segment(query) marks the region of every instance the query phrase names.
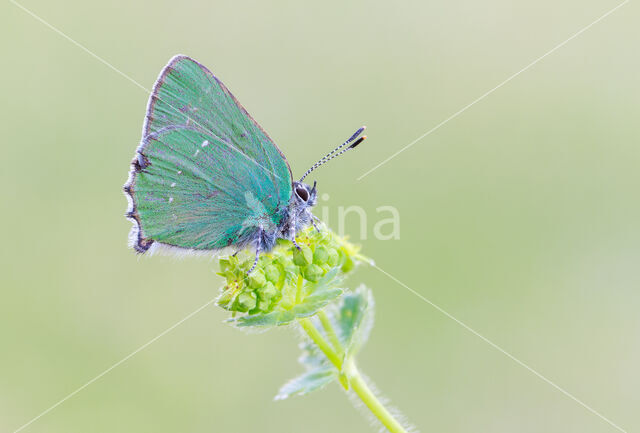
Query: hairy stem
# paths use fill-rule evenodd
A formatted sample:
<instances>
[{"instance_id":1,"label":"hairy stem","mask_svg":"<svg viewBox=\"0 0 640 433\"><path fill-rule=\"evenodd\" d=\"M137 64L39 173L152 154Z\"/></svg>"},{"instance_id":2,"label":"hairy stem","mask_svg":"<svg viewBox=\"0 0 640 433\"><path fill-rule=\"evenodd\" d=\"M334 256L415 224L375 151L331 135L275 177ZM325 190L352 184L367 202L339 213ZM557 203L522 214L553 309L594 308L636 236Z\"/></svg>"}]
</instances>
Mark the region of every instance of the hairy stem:
<instances>
[{"instance_id":1,"label":"hairy stem","mask_svg":"<svg viewBox=\"0 0 640 433\"><path fill-rule=\"evenodd\" d=\"M342 358L336 354L329 344L322 335L315 327L309 318L299 319L299 323L308 335L320 349L340 373L339 378L341 383L345 390L349 389L348 381L346 377L342 372Z\"/></svg>"},{"instance_id":2,"label":"hairy stem","mask_svg":"<svg viewBox=\"0 0 640 433\"><path fill-rule=\"evenodd\" d=\"M337 336L335 331L332 326L329 318L327 314L323 309L318 312L318 316L323 327L329 339L335 350L340 358L343 358L344 355L342 346Z\"/></svg>"},{"instance_id":3,"label":"hairy stem","mask_svg":"<svg viewBox=\"0 0 640 433\"><path fill-rule=\"evenodd\" d=\"M343 362L343 355L338 356L335 352L342 354L344 351L326 314L321 310L319 317L323 327L335 346L335 351L318 330L309 318L300 319L299 323L308 335L336 368L339 373L339 379L345 390L352 389L382 424L392 433L408 433L375 395L368 386L357 368L353 359L348 359ZM331 336L335 336L335 341Z\"/></svg>"},{"instance_id":4,"label":"hairy stem","mask_svg":"<svg viewBox=\"0 0 640 433\"><path fill-rule=\"evenodd\" d=\"M376 417L391 433L407 433L401 424L393 416L385 406L379 400L368 386L353 361L349 360L346 366L346 372L350 385L353 390Z\"/></svg>"},{"instance_id":5,"label":"hairy stem","mask_svg":"<svg viewBox=\"0 0 640 433\"><path fill-rule=\"evenodd\" d=\"M304 318L299 320L300 324L305 331L314 342L327 357L332 364L340 371L342 370L342 361L337 355L319 331L315 327L312 322L310 318Z\"/></svg>"}]
</instances>

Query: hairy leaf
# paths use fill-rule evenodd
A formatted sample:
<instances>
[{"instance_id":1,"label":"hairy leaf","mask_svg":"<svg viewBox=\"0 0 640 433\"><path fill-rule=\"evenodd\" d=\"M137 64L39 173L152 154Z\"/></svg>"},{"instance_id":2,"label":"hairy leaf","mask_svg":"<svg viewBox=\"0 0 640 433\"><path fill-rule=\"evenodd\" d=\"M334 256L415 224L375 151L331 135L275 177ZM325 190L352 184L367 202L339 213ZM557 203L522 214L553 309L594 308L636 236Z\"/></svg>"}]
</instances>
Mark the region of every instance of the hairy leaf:
<instances>
[{"instance_id":1,"label":"hairy leaf","mask_svg":"<svg viewBox=\"0 0 640 433\"><path fill-rule=\"evenodd\" d=\"M325 386L337 378L335 370L328 368L318 368L313 370L310 370L299 376L289 381L282 386L275 398L275 400L282 400L297 395L304 395L321 388Z\"/></svg>"},{"instance_id":2,"label":"hairy leaf","mask_svg":"<svg viewBox=\"0 0 640 433\"><path fill-rule=\"evenodd\" d=\"M346 292L339 302L332 309L330 316L343 346L345 350L345 356L348 357L353 355L366 343L373 325L374 300L371 291L363 285L362 285L352 292Z\"/></svg>"}]
</instances>

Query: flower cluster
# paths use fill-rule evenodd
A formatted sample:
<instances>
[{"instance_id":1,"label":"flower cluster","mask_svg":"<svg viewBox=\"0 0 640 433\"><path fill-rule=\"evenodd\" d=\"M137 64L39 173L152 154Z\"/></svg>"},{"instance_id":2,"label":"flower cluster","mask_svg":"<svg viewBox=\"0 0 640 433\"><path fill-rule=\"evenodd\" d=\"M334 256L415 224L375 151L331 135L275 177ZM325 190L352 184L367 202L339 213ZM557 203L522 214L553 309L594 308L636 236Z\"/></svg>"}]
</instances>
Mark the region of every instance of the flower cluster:
<instances>
[{"instance_id":1,"label":"flower cluster","mask_svg":"<svg viewBox=\"0 0 640 433\"><path fill-rule=\"evenodd\" d=\"M226 283L218 300L218 305L234 313L246 313L250 315L270 313L276 310L289 310L298 305L310 294L321 280L332 270L338 270L336 274L344 274L352 270L357 263L368 259L359 254L359 248L327 229L320 231L310 228L300 232L296 239L299 250L288 240L279 240L277 246L270 252L261 254L256 268L249 274L246 273L252 266L254 258L249 252L242 252L235 256L221 257L219 275L226 277Z\"/></svg>"}]
</instances>

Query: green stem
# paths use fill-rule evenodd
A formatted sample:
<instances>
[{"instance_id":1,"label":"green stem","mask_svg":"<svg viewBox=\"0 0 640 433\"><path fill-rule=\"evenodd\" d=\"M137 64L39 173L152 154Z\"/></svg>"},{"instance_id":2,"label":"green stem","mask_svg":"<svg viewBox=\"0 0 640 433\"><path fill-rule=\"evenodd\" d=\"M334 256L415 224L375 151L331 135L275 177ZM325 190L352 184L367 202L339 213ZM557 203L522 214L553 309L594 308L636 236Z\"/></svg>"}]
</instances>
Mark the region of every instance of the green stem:
<instances>
[{"instance_id":1,"label":"green stem","mask_svg":"<svg viewBox=\"0 0 640 433\"><path fill-rule=\"evenodd\" d=\"M315 327L312 322L310 318L304 318L299 320L300 324L305 331L327 357L332 364L340 371L342 370L342 360L334 351L329 344L321 334Z\"/></svg>"},{"instance_id":2,"label":"green stem","mask_svg":"<svg viewBox=\"0 0 640 433\"><path fill-rule=\"evenodd\" d=\"M339 379L346 391L351 388L384 426L392 433L407 433L400 423L396 420L383 404L378 399L368 386L362 377L353 360L349 358L344 364L342 355L338 356L327 341L313 324L313 322L308 318L298 320L301 326L339 372ZM336 345L336 349L341 355L344 351L328 318L321 309L319 317L324 328L329 338L333 335L336 340L331 342Z\"/></svg>"},{"instance_id":3,"label":"green stem","mask_svg":"<svg viewBox=\"0 0 640 433\"><path fill-rule=\"evenodd\" d=\"M345 390L349 390L349 384L347 378L342 372L342 357L337 355L322 335L315 327L309 318L299 319L299 323L308 335L316 344L338 371L339 373L339 379Z\"/></svg>"},{"instance_id":4,"label":"green stem","mask_svg":"<svg viewBox=\"0 0 640 433\"><path fill-rule=\"evenodd\" d=\"M301 302L302 294L303 281L304 281L302 274L301 273L298 277L296 295L296 304L298 304Z\"/></svg>"},{"instance_id":5,"label":"green stem","mask_svg":"<svg viewBox=\"0 0 640 433\"><path fill-rule=\"evenodd\" d=\"M335 331L332 326L329 318L327 314L324 310L319 310L318 316L327 335L337 354L341 357L342 359L344 355L342 346L337 336Z\"/></svg>"},{"instance_id":6,"label":"green stem","mask_svg":"<svg viewBox=\"0 0 640 433\"><path fill-rule=\"evenodd\" d=\"M403 427L392 415L388 410L378 399L368 386L362 377L354 362L350 360L346 366L346 373L353 391L358 395L363 402L386 428L393 433L407 433Z\"/></svg>"}]
</instances>

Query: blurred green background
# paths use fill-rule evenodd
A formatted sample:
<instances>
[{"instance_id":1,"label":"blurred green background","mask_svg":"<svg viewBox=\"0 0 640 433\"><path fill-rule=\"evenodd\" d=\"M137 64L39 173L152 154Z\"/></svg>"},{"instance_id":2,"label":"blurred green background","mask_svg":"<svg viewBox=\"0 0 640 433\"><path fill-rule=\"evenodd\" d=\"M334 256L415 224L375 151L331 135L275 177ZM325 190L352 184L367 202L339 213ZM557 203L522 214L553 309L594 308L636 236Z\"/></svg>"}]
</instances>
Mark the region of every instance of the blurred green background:
<instances>
[{"instance_id":1,"label":"blurred green background","mask_svg":"<svg viewBox=\"0 0 640 433\"><path fill-rule=\"evenodd\" d=\"M123 1L101 2L24 0L22 4L149 89L169 57L180 52L196 58L220 77L284 151L297 175L363 123L370 138L360 149L315 173L322 192L328 193L331 219L339 206L360 205L369 213L368 240L358 240L357 217L348 220L347 229L379 266L627 430L640 430L640 332L639 127L640 107L639 5L632 1L360 182L357 177L620 3L613 1L507 1L351 2ZM126 201L121 191L140 133L148 94L9 2L0 5L2 151L0 168L2 220L0 327L0 431L13 431L217 295L221 280L215 273L215 262L200 259L138 258L127 246ZM295 332L286 330L247 335L222 323L226 313L213 306L202 311L22 430L26 432L367 432L375 430L334 384L321 392L279 403L272 400L280 384L300 372ZM360 356L360 366L421 432L614 432L614 428L376 270L363 268L349 281L354 287L362 281L373 288L377 302L376 323L371 340ZM395 206L401 214L401 240L383 241L372 238L377 206Z\"/></svg>"}]
</instances>

